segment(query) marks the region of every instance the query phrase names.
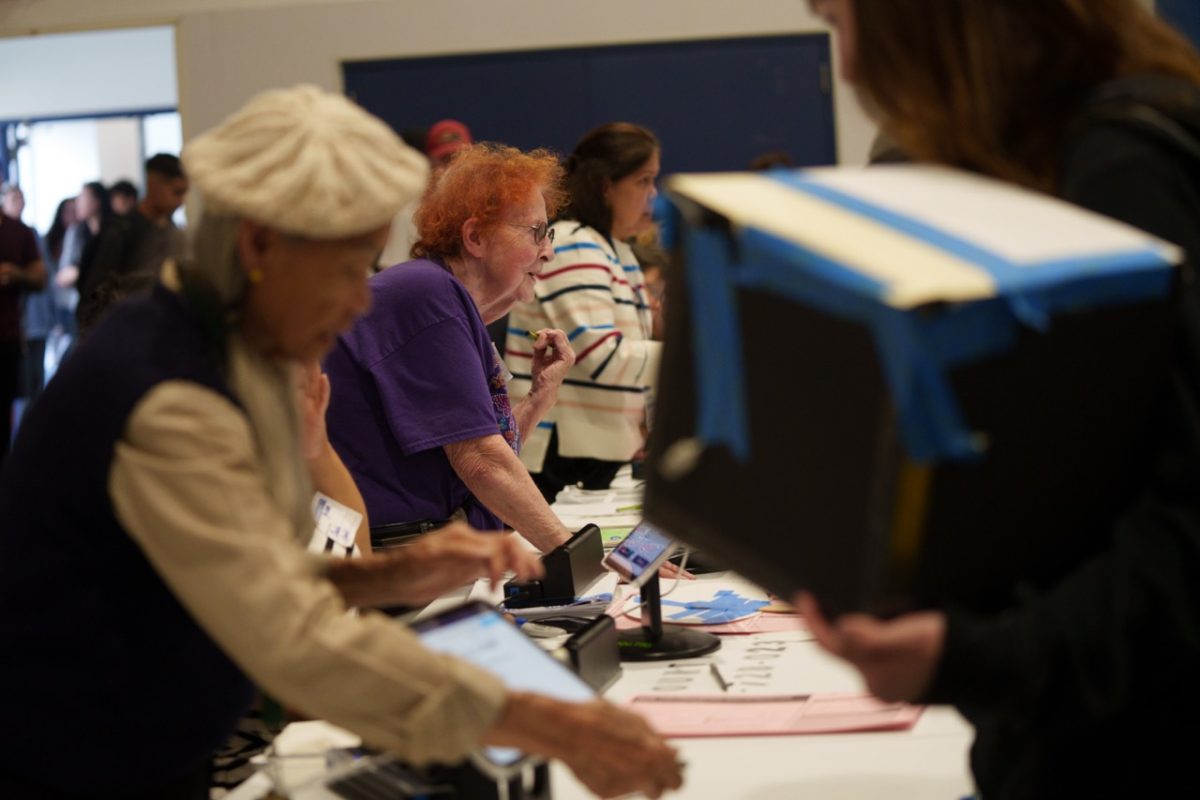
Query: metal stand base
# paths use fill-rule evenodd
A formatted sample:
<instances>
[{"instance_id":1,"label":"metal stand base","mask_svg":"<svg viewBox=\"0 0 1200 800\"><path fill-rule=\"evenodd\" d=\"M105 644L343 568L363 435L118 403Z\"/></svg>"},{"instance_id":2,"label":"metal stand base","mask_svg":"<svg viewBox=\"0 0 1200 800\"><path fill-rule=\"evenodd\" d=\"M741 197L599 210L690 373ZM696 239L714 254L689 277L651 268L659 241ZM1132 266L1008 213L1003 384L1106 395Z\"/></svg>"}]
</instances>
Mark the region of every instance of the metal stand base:
<instances>
[{"instance_id":1,"label":"metal stand base","mask_svg":"<svg viewBox=\"0 0 1200 800\"><path fill-rule=\"evenodd\" d=\"M621 661L653 661L691 658L706 655L720 648L720 639L713 634L675 627L665 627L658 636L646 628L632 630L620 631L618 635L618 643Z\"/></svg>"}]
</instances>

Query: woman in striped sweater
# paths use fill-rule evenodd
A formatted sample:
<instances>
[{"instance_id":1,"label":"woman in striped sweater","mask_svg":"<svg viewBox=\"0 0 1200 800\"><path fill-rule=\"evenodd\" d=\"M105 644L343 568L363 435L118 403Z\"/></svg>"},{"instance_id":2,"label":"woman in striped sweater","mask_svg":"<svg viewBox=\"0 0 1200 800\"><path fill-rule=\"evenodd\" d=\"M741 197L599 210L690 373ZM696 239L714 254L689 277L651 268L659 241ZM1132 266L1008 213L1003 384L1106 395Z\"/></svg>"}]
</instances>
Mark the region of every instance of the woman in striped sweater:
<instances>
[{"instance_id":1,"label":"woman in striped sweater","mask_svg":"<svg viewBox=\"0 0 1200 800\"><path fill-rule=\"evenodd\" d=\"M555 223L554 260L544 268L535 285L535 300L512 309L505 354L514 378L509 391L515 401L529 390L532 349L526 331L553 327L568 332L577 359L560 389L558 402L526 440L521 456L546 498L551 501L564 486L582 483L585 488L607 488L616 472L643 444L647 402L657 375L661 344L651 340L653 321L640 266L626 242L653 225L649 210L657 194L654 183L660 168L660 144L651 131L629 123L609 123L587 133L576 146L566 165L570 202L562 218Z\"/></svg>"}]
</instances>

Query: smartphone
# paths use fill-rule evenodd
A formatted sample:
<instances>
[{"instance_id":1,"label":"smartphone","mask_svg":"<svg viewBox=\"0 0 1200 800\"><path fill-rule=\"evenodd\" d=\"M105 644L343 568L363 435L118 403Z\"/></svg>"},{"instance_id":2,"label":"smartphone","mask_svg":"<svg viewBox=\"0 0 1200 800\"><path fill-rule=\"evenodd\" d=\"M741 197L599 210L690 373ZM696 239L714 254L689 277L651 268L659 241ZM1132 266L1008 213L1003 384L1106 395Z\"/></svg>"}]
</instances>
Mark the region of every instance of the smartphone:
<instances>
[{"instance_id":1,"label":"smartphone","mask_svg":"<svg viewBox=\"0 0 1200 800\"><path fill-rule=\"evenodd\" d=\"M677 548L677 544L665 534L648 522L643 520L604 558L603 564L619 574L623 579L636 586L640 586L657 574L659 569Z\"/></svg>"},{"instance_id":2,"label":"smartphone","mask_svg":"<svg viewBox=\"0 0 1200 800\"><path fill-rule=\"evenodd\" d=\"M534 693L569 702L588 702L596 697L595 691L566 666L557 661L499 613L494 607L476 601L459 606L412 624L412 628L430 649L456 656L496 675L509 690ZM526 754L514 748L485 747L472 756L472 761L481 771L499 781L507 780L521 770L530 760Z\"/></svg>"}]
</instances>

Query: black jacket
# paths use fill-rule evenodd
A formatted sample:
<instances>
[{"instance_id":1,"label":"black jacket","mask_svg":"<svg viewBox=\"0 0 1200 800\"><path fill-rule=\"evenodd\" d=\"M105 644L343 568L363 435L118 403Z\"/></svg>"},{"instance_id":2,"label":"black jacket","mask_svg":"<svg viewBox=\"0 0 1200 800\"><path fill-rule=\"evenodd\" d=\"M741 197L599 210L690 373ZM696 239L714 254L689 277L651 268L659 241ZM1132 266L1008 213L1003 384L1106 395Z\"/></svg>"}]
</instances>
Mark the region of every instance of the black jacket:
<instances>
[{"instance_id":1,"label":"black jacket","mask_svg":"<svg viewBox=\"0 0 1200 800\"><path fill-rule=\"evenodd\" d=\"M954 703L977 728L971 764L983 798L1144 797L1171 787L1190 786L1200 739L1192 725L1200 716L1200 289L1192 270L1200 265L1200 159L1188 144L1200 144L1200 89L1172 78L1145 77L1104 86L1080 115L1063 144L1059 182L1061 197L1145 230L1184 247L1190 263L1181 271L1171 389L1165 392L1153 425L1157 456L1138 492L1140 499L1097 535L1104 543L1097 554L1085 555L1050 591L1026 598L1000 615L979 615L963 609L950 609L943 661L926 700Z\"/></svg>"}]
</instances>

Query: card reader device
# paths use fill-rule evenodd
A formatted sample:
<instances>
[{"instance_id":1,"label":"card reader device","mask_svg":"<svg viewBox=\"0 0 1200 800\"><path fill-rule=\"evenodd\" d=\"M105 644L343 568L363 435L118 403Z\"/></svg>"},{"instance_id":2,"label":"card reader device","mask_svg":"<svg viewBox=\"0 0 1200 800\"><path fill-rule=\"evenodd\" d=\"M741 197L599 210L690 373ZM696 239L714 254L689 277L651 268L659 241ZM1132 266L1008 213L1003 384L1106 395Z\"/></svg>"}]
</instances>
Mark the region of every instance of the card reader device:
<instances>
[{"instance_id":1,"label":"card reader device","mask_svg":"<svg viewBox=\"0 0 1200 800\"><path fill-rule=\"evenodd\" d=\"M605 572L602 563L604 553L600 527L588 523L567 541L542 557L545 574L541 580L525 581L509 581L504 587L504 606L510 609L533 606L557 605L571 603L597 578Z\"/></svg>"}]
</instances>

